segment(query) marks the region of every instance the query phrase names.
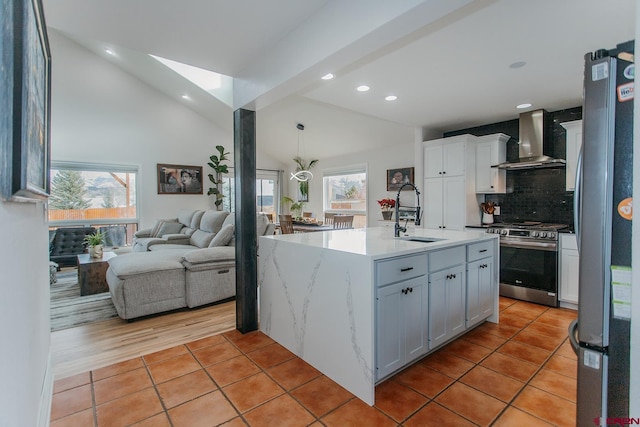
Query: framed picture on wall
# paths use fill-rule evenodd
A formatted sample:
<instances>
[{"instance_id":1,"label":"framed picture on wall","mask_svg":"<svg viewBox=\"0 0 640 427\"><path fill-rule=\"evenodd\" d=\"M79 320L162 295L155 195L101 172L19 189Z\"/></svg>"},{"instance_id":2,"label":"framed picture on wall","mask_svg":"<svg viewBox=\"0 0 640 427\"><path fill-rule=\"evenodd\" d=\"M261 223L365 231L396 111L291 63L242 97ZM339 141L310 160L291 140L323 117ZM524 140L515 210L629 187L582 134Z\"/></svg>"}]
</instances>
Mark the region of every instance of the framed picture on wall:
<instances>
[{"instance_id":1,"label":"framed picture on wall","mask_svg":"<svg viewBox=\"0 0 640 427\"><path fill-rule=\"evenodd\" d=\"M387 169L387 191L395 191L399 190L402 185L406 183L414 184L414 167L406 167L408 168L403 168ZM408 187L403 188L403 191L412 190L411 186L406 186Z\"/></svg>"},{"instance_id":2,"label":"framed picture on wall","mask_svg":"<svg viewBox=\"0 0 640 427\"><path fill-rule=\"evenodd\" d=\"M0 91L3 95L0 101L0 135L5 135L0 140L0 180L2 197L8 200L25 201L34 201L46 199L50 191L50 141L51 57L41 0L0 0L0 22L1 26L0 41L0 68L4 70L0 76Z\"/></svg>"},{"instance_id":3,"label":"framed picture on wall","mask_svg":"<svg viewBox=\"0 0 640 427\"><path fill-rule=\"evenodd\" d=\"M191 166L167 164L157 164L158 190L158 194L203 194L203 184L202 167L198 166Z\"/></svg>"}]
</instances>

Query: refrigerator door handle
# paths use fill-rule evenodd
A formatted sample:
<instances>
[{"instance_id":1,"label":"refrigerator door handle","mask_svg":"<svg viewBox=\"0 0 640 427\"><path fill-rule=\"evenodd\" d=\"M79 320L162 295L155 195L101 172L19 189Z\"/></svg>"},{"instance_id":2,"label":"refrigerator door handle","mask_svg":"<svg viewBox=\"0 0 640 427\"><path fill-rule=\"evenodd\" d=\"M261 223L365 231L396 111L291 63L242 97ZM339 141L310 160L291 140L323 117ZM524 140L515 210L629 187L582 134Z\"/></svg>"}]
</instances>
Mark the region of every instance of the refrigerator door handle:
<instances>
[{"instance_id":1,"label":"refrigerator door handle","mask_svg":"<svg viewBox=\"0 0 640 427\"><path fill-rule=\"evenodd\" d=\"M579 349L579 343L577 337L578 319L574 319L570 324L568 328L568 334L571 346L574 352L578 355Z\"/></svg>"},{"instance_id":2,"label":"refrigerator door handle","mask_svg":"<svg viewBox=\"0 0 640 427\"><path fill-rule=\"evenodd\" d=\"M578 159L576 169L576 173L574 191L574 230L576 235L578 252L580 249L580 226L581 202L582 180L583 156L583 148L582 145L579 152Z\"/></svg>"}]
</instances>

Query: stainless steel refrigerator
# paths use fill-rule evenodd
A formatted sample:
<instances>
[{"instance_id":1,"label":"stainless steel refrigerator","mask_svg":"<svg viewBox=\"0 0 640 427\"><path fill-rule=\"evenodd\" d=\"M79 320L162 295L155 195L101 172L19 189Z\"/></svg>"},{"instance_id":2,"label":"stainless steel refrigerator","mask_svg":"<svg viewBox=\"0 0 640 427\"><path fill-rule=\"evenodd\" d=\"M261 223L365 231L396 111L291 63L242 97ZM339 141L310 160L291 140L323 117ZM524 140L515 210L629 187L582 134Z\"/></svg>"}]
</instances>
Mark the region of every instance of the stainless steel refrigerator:
<instances>
[{"instance_id":1,"label":"stainless steel refrigerator","mask_svg":"<svg viewBox=\"0 0 640 427\"><path fill-rule=\"evenodd\" d=\"M631 253L631 234L634 65L633 61L634 41L629 41L618 45L615 49L585 54L583 116L583 143L578 167L574 197L575 225L580 257L579 272L579 307L577 321L570 326L569 335L578 356L577 426L606 425L607 419L629 417L629 404Z\"/></svg>"}]
</instances>

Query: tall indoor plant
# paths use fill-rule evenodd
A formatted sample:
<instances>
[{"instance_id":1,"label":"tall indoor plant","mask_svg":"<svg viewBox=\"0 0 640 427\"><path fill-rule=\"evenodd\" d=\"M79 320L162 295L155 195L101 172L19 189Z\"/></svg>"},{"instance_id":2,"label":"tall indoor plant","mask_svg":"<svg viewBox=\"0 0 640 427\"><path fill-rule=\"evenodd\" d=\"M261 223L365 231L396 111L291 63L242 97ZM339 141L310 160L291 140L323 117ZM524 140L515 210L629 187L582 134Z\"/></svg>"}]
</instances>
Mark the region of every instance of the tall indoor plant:
<instances>
[{"instance_id":1,"label":"tall indoor plant","mask_svg":"<svg viewBox=\"0 0 640 427\"><path fill-rule=\"evenodd\" d=\"M293 159L297 166L296 168L296 172L305 171L309 171L318 161L318 159L311 160L308 164L305 160L298 156ZM299 197L299 201L308 202L309 181L299 181L299 190L300 194Z\"/></svg>"},{"instance_id":2,"label":"tall indoor plant","mask_svg":"<svg viewBox=\"0 0 640 427\"><path fill-rule=\"evenodd\" d=\"M222 175L228 173L228 165L221 163L229 159L228 158L229 152L225 152L225 148L221 145L217 145L216 149L219 153L211 156L208 165L214 170L215 174L208 174L208 178L214 185L214 187L210 187L206 195L215 195L215 205L217 210L221 210L224 196L222 192Z\"/></svg>"}]
</instances>

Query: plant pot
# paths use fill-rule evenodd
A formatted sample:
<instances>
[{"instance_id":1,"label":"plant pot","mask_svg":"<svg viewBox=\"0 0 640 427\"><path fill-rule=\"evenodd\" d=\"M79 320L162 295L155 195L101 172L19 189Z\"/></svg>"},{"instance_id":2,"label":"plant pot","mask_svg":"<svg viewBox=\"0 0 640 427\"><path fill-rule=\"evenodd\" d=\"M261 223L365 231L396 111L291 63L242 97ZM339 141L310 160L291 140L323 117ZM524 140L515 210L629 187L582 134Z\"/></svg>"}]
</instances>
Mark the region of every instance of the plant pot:
<instances>
[{"instance_id":1,"label":"plant pot","mask_svg":"<svg viewBox=\"0 0 640 427\"><path fill-rule=\"evenodd\" d=\"M384 220L391 220L393 213L392 211L382 211L382 215Z\"/></svg>"},{"instance_id":2,"label":"plant pot","mask_svg":"<svg viewBox=\"0 0 640 427\"><path fill-rule=\"evenodd\" d=\"M482 223L485 224L493 224L494 222L494 218L493 214L485 213L483 211L482 219Z\"/></svg>"},{"instance_id":3,"label":"plant pot","mask_svg":"<svg viewBox=\"0 0 640 427\"><path fill-rule=\"evenodd\" d=\"M97 245L93 246L89 246L89 256L92 258L102 258L103 254L103 245Z\"/></svg>"}]
</instances>

